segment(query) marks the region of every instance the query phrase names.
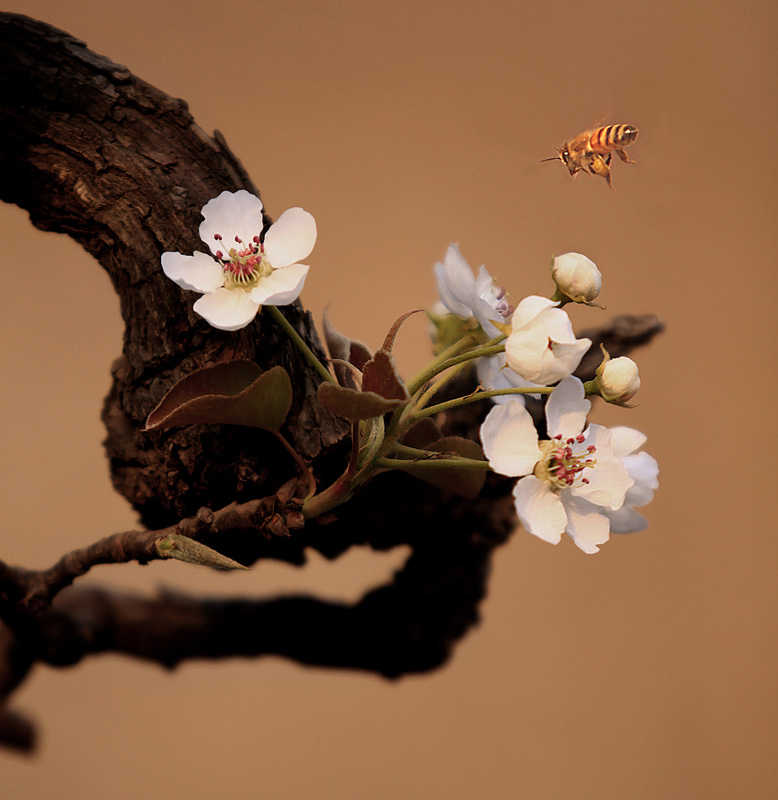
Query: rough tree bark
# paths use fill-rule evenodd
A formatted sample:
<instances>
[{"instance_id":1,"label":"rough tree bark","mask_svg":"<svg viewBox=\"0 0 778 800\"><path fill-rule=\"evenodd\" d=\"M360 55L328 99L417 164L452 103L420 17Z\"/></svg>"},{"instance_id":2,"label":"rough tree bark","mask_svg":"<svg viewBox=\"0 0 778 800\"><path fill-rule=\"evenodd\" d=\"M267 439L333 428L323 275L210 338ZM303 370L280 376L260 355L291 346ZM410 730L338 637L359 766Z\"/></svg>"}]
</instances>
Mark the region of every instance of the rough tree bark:
<instances>
[{"instance_id":1,"label":"rough tree bark","mask_svg":"<svg viewBox=\"0 0 778 800\"><path fill-rule=\"evenodd\" d=\"M59 30L22 16L2 13L0 27L0 199L26 209L37 228L67 233L92 254L112 278L126 326L123 352L113 366L113 386L105 402L106 448L114 486L136 509L150 530L173 526L246 565L271 556L302 565L306 546L334 558L356 543L384 550L405 542L413 553L392 584L371 592L353 606L302 597L263 601L223 601L173 595L146 598L104 589L68 586L93 563L145 559L143 533L128 533L65 557L53 570L34 573L0 564L0 698L7 698L38 661L68 667L94 652L119 651L172 667L185 659L276 653L304 663L371 670L390 677L435 668L445 661L457 639L476 621L493 549L507 538L514 524L508 483L492 477L476 501L462 501L401 475L383 475L337 512L337 521L291 531L267 524L279 512L277 492L295 473L290 457L263 431L206 424L151 433L141 430L147 414L175 382L198 367L234 358L249 358L265 368L281 363L293 379L294 403L283 432L323 483L335 477L345 465L349 427L316 405L317 377L268 315L236 334L214 330L191 311L191 299L160 272L160 253L170 250L188 253L201 248L197 233L202 205L225 189L258 191L218 131L212 138L196 126L183 101L171 98ZM589 378L599 360L598 342L604 341L614 357L650 340L662 327L655 317L624 317L589 335L596 342L578 373ZM19 713L0 711L0 741L26 750L34 744L34 728ZM448 415L446 431L475 438L483 410L473 404ZM296 331L324 358L312 320L298 303L283 310Z\"/></svg>"}]
</instances>

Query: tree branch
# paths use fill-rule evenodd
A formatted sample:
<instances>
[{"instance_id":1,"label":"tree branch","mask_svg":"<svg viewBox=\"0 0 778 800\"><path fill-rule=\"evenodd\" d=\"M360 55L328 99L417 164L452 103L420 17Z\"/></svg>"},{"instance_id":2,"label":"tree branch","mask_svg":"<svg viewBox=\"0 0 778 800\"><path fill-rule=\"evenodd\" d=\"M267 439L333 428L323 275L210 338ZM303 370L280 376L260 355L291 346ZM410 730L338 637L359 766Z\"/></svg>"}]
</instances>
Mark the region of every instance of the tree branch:
<instances>
[{"instance_id":1,"label":"tree branch","mask_svg":"<svg viewBox=\"0 0 778 800\"><path fill-rule=\"evenodd\" d=\"M191 311L192 297L162 275L160 253L203 249L197 237L201 206L224 190L257 189L218 131L213 138L196 126L183 101L169 97L62 31L19 15L0 12L0 199L26 208L37 228L67 233L97 259L114 283L126 327L123 353L113 366L113 385L103 409L112 481L151 530L119 533L65 556L48 570L31 571L0 564L0 699L11 694L38 661L66 667L95 652L121 652L172 667L185 659L279 654L306 664L369 670L391 677L440 666L464 632L476 622L494 548L505 541L515 523L509 482L491 475L480 497L468 503L400 474L381 475L343 507L332 524L301 524L283 486L296 474L286 449L262 430L211 425L145 432L144 419L176 381L198 368L234 358L249 358L265 369L280 363L291 377L295 399L282 435L309 464L320 485L328 485L346 466L350 447L348 423L323 411L315 402L319 378L268 314L237 333L217 332ZM302 565L308 546L333 559L357 543L381 550L408 543L413 553L393 582L350 606L303 597L268 600L209 600L166 594L152 599L70 584L94 565L160 557L156 544L174 532L192 538L245 565L267 557ZM616 357L648 341L662 328L658 319L632 317L588 335L596 342L580 369L589 378L600 359L598 340ZM31 725L14 712L0 710L0 740L21 748L33 746ZM447 414L444 432L475 439L485 408L472 405ZM297 303L282 312L318 356L324 356L311 319ZM446 389L462 388L463 374Z\"/></svg>"}]
</instances>

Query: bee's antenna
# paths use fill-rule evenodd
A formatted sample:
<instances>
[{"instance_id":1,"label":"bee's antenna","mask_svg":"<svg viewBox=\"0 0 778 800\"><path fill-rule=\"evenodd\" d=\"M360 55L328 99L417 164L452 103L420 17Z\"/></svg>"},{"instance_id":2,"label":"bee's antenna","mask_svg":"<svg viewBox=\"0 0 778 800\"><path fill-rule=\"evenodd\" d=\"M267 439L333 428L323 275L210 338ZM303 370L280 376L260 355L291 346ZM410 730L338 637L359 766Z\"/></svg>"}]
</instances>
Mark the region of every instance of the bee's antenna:
<instances>
[{"instance_id":1,"label":"bee's antenna","mask_svg":"<svg viewBox=\"0 0 778 800\"><path fill-rule=\"evenodd\" d=\"M540 163L544 163L545 162L559 160L559 155L557 155L557 156L544 159L541 160Z\"/></svg>"}]
</instances>

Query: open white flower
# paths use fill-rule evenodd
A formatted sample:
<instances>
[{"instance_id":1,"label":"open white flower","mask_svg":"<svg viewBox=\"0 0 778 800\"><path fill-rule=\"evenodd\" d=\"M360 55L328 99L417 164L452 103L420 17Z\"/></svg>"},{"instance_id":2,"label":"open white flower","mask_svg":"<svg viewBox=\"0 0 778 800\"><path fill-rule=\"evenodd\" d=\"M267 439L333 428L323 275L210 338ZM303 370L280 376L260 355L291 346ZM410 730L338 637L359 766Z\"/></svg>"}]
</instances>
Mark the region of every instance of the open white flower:
<instances>
[{"instance_id":1,"label":"open white flower","mask_svg":"<svg viewBox=\"0 0 778 800\"><path fill-rule=\"evenodd\" d=\"M572 328L572 324L566 312L557 307L558 303L543 297L533 295L521 300L512 317L512 331L504 345L508 365L526 380L539 385L548 385L568 376L576 369L592 342L588 338L576 339Z\"/></svg>"},{"instance_id":2,"label":"open white flower","mask_svg":"<svg viewBox=\"0 0 778 800\"><path fill-rule=\"evenodd\" d=\"M526 530L544 540L557 545L565 531L580 549L592 554L609 538L610 520L608 513L621 509L627 492L635 483L621 459L613 452L610 430L594 423L584 430L590 402L585 399L583 384L576 377L568 377L552 392L546 407L547 430L551 439L540 441L531 416L520 403L498 404L490 411L481 427L483 449L491 467L500 474L520 477L513 491L517 513Z\"/></svg>"},{"instance_id":3,"label":"open white flower","mask_svg":"<svg viewBox=\"0 0 778 800\"><path fill-rule=\"evenodd\" d=\"M658 487L658 463L653 457L641 450L647 438L643 433L629 427L619 426L611 429L612 437L612 447L615 455L621 458L634 484L627 492L622 507L615 511L609 510L604 511L610 520L611 531L615 533L629 533L643 531L648 525L647 519L633 509L648 504L653 498L654 492Z\"/></svg>"},{"instance_id":4,"label":"open white flower","mask_svg":"<svg viewBox=\"0 0 778 800\"><path fill-rule=\"evenodd\" d=\"M481 265L477 278L455 244L450 244L443 262L434 266L440 299L447 310L456 316L465 320L475 317L488 336L492 338L501 333L493 322L504 322L514 310L508 302L505 290L496 286L492 277L485 267Z\"/></svg>"},{"instance_id":5,"label":"open white flower","mask_svg":"<svg viewBox=\"0 0 778 800\"><path fill-rule=\"evenodd\" d=\"M300 208L287 209L268 229L262 242L263 221L261 200L244 189L236 192L224 192L204 205L202 212L204 219L199 228L200 238L210 249L214 257L198 251L191 256L170 252L163 253L161 261L164 273L181 287L204 295L192 307L215 328L232 331L242 328L251 322L262 305L286 305L296 300L302 290L309 267L298 262L309 255L316 241L316 225L312 215Z\"/></svg>"}]
</instances>

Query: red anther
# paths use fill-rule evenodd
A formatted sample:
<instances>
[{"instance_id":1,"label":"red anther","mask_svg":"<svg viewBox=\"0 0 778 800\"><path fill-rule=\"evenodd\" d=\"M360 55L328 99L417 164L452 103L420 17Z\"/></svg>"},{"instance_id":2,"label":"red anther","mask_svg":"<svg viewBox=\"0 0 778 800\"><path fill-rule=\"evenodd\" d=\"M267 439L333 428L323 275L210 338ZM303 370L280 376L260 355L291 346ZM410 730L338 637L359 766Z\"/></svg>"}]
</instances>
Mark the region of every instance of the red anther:
<instances>
[{"instance_id":1,"label":"red anther","mask_svg":"<svg viewBox=\"0 0 778 800\"><path fill-rule=\"evenodd\" d=\"M583 432L576 437L576 441L579 443L583 443L585 439Z\"/></svg>"},{"instance_id":2,"label":"red anther","mask_svg":"<svg viewBox=\"0 0 778 800\"><path fill-rule=\"evenodd\" d=\"M595 452L596 450L596 446L594 445L590 445L587 447L587 451L591 453Z\"/></svg>"},{"instance_id":3,"label":"red anther","mask_svg":"<svg viewBox=\"0 0 778 800\"><path fill-rule=\"evenodd\" d=\"M581 482L585 484L589 484L590 482L588 478L582 478Z\"/></svg>"},{"instance_id":4,"label":"red anther","mask_svg":"<svg viewBox=\"0 0 778 800\"><path fill-rule=\"evenodd\" d=\"M222 251L221 250L217 250L215 255L217 259L222 260L224 255Z\"/></svg>"},{"instance_id":5,"label":"red anther","mask_svg":"<svg viewBox=\"0 0 778 800\"><path fill-rule=\"evenodd\" d=\"M255 235L252 240L254 243L259 244L259 236L257 235Z\"/></svg>"},{"instance_id":6,"label":"red anther","mask_svg":"<svg viewBox=\"0 0 778 800\"><path fill-rule=\"evenodd\" d=\"M222 235L217 233L215 234L214 235L214 239L218 241L221 241L223 237L222 236Z\"/></svg>"},{"instance_id":7,"label":"red anther","mask_svg":"<svg viewBox=\"0 0 778 800\"><path fill-rule=\"evenodd\" d=\"M236 235L235 238L235 242L240 243L242 243L242 239Z\"/></svg>"}]
</instances>

